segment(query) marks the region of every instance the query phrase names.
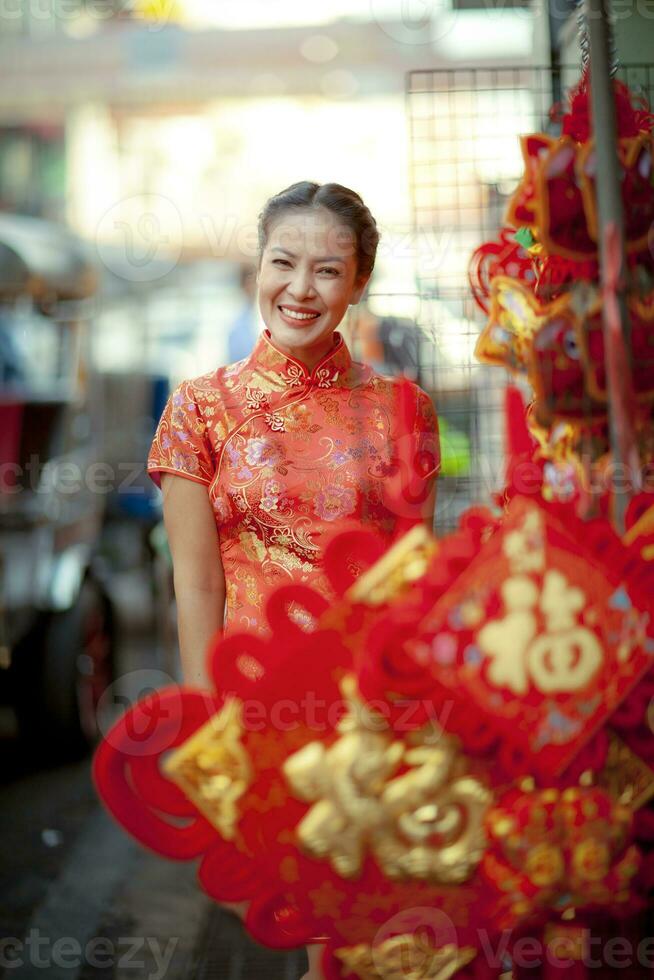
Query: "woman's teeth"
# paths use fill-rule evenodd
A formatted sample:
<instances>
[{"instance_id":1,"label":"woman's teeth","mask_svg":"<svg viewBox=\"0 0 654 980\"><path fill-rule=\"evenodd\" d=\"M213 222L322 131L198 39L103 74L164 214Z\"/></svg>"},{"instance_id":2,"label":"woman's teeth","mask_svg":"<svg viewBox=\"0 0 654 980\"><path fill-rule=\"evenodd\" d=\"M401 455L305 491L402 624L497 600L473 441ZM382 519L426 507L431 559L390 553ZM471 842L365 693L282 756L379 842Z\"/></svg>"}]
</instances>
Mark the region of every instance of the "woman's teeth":
<instances>
[{"instance_id":1,"label":"woman's teeth","mask_svg":"<svg viewBox=\"0 0 654 980\"><path fill-rule=\"evenodd\" d=\"M302 313L290 310L282 306L281 305L280 309L283 314L290 317L294 319L303 320L307 320L314 319L320 315L319 313Z\"/></svg>"}]
</instances>

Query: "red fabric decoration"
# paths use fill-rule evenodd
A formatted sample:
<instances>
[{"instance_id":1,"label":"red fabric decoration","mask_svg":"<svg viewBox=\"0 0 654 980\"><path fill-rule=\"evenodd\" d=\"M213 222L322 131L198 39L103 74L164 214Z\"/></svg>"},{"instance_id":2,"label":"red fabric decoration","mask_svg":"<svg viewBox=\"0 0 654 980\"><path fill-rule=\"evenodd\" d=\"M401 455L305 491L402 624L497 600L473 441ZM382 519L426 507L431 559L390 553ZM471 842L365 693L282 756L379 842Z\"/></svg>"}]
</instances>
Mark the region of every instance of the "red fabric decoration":
<instances>
[{"instance_id":1,"label":"red fabric decoration","mask_svg":"<svg viewBox=\"0 0 654 980\"><path fill-rule=\"evenodd\" d=\"M479 929L496 945L505 929L524 928L545 940L572 901L580 927L587 927L599 903L607 914L633 914L653 873L631 844L630 811L616 806L603 789L579 787L583 772L601 770L607 757L607 724L637 751L651 692L654 639L650 619L653 574L639 554L654 537L654 521L644 500L635 501L627 517L632 540L623 545L604 520L582 524L568 508L517 497L503 522L479 508L465 514L460 529L440 542L423 575L370 605L361 576L379 565L374 536L356 530L334 537L324 563L343 598L329 608L312 590L279 589L267 607L275 638L230 635L212 650L213 674L221 696L176 688L158 692L131 708L110 732L93 759L97 790L116 819L140 842L171 858L200 860L199 883L216 901L250 900L246 924L254 939L275 947L292 947L328 936L323 969L332 978L360 977L369 956L389 969L395 955L423 955L407 929L404 910L426 910L440 954L456 956L460 975L497 977L502 967L483 962ZM449 882L390 875L384 862L414 846L391 815L411 822L441 791L435 777L421 778L420 767L442 766L451 751L458 760L441 792L460 793L469 814L457 832L473 835L460 849L461 876ZM206 760L216 751L224 774L243 776L233 807L222 806L222 831L210 815L211 795L193 803L161 769L174 746L185 752L206 729L230 732L230 720L216 724L236 698L241 707L237 738L202 745ZM382 847L368 831L354 832L356 807L340 829L335 820L342 798L391 819ZM510 427L513 460L529 453L530 437L517 423L520 396L514 391L507 400L516 417ZM346 674L355 678L362 711L378 721L359 725L341 686ZM350 847L360 848L360 866L355 874L342 874L333 860ZM412 760L410 747L436 723L446 734ZM490 846L475 856L475 822L482 814ZM290 616L291 599L315 618L309 632ZM427 854L439 856L448 839L435 825ZM640 814L635 828L641 840L654 830ZM311 815L315 827L301 846L299 830ZM506 642L495 647L494 626L508 631ZM316 805L337 807L321 824ZM358 790L353 798L346 787L354 778Z\"/></svg>"}]
</instances>

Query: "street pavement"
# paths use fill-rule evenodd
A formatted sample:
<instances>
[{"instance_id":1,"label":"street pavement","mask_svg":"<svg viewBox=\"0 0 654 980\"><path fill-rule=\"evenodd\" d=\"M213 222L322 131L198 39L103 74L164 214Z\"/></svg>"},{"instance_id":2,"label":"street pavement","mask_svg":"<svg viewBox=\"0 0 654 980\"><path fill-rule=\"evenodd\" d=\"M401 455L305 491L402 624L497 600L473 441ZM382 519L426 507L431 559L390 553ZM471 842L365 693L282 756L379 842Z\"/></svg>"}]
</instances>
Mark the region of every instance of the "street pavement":
<instances>
[{"instance_id":1,"label":"street pavement","mask_svg":"<svg viewBox=\"0 0 654 980\"><path fill-rule=\"evenodd\" d=\"M0 720L0 976L14 980L224 980L295 980L307 970L305 951L276 952L260 947L248 938L238 920L211 901L197 886L195 863L169 861L140 847L100 807L90 778L90 758L64 766L43 765L38 758L24 759L6 716ZM121 629L119 669L125 687L144 670L157 671L159 665L148 608L147 584L134 574L115 586Z\"/></svg>"}]
</instances>

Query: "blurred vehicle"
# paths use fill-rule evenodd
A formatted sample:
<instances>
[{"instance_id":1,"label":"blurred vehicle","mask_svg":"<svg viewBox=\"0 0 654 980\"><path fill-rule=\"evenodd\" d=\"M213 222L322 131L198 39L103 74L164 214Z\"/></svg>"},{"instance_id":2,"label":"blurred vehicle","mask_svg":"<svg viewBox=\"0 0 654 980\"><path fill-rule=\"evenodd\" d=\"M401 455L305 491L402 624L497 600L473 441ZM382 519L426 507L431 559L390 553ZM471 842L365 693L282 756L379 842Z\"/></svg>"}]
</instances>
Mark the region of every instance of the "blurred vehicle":
<instances>
[{"instance_id":1,"label":"blurred vehicle","mask_svg":"<svg viewBox=\"0 0 654 980\"><path fill-rule=\"evenodd\" d=\"M98 457L95 420L101 408L89 385L88 346L98 275L82 241L62 227L36 218L0 213L0 665L0 696L14 706L21 736L44 755L77 755L92 743L97 733L96 709L103 692L112 681L114 666L114 618L97 551L103 516L107 476Z\"/></svg>"}]
</instances>

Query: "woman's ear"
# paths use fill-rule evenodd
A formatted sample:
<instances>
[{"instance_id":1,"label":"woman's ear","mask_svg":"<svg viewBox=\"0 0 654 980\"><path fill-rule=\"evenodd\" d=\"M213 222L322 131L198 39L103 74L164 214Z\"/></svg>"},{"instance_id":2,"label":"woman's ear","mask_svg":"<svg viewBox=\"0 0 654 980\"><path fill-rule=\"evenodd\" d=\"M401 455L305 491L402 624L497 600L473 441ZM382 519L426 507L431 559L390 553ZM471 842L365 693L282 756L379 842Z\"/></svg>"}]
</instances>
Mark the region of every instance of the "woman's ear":
<instances>
[{"instance_id":1,"label":"woman's ear","mask_svg":"<svg viewBox=\"0 0 654 980\"><path fill-rule=\"evenodd\" d=\"M366 275L356 279L351 299L349 305L357 304L361 299L369 282L370 276Z\"/></svg>"}]
</instances>

